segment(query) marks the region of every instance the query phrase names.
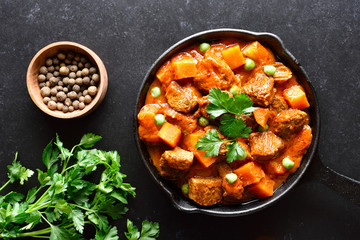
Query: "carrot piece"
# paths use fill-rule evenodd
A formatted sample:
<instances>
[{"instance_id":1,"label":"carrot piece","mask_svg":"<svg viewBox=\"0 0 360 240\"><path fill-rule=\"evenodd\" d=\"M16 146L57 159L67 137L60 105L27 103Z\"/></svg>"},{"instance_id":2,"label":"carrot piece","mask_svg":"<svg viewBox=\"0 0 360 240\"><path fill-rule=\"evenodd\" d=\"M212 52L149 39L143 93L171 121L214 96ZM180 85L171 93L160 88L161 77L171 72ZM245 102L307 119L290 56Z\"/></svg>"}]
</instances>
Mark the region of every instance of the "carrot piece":
<instances>
[{"instance_id":1,"label":"carrot piece","mask_svg":"<svg viewBox=\"0 0 360 240\"><path fill-rule=\"evenodd\" d=\"M174 78L174 69L172 68L172 64L168 61L157 71L156 76L159 81L163 84L168 85Z\"/></svg>"},{"instance_id":2,"label":"carrot piece","mask_svg":"<svg viewBox=\"0 0 360 240\"><path fill-rule=\"evenodd\" d=\"M264 198L269 197L273 195L273 190L275 182L272 180L266 177L264 177L257 183L255 183L249 186L248 189L251 193L255 194L256 196L260 198Z\"/></svg>"},{"instance_id":3,"label":"carrot piece","mask_svg":"<svg viewBox=\"0 0 360 240\"><path fill-rule=\"evenodd\" d=\"M146 96L145 103L146 104L156 104L165 103L167 102L165 96L165 91L162 90L162 88L161 84L158 79L155 79L151 85L150 86ZM153 97L151 93L151 89L155 88L153 87L159 87L161 89L161 93L160 96L156 97Z\"/></svg>"},{"instance_id":4,"label":"carrot piece","mask_svg":"<svg viewBox=\"0 0 360 240\"><path fill-rule=\"evenodd\" d=\"M226 49L221 52L224 59L231 69L235 69L245 64L245 59L240 49L239 45L236 45Z\"/></svg>"},{"instance_id":5,"label":"carrot piece","mask_svg":"<svg viewBox=\"0 0 360 240\"><path fill-rule=\"evenodd\" d=\"M224 190L224 196L230 196L236 199L240 199L242 198L243 192L244 190L242 180L241 182L238 178L234 183L229 183L224 177L223 180L222 186Z\"/></svg>"},{"instance_id":6,"label":"carrot piece","mask_svg":"<svg viewBox=\"0 0 360 240\"><path fill-rule=\"evenodd\" d=\"M202 151L195 149L193 153L194 153L195 158L205 167L209 167L211 165L215 162L216 162L218 158L216 157L205 157L205 151Z\"/></svg>"},{"instance_id":7,"label":"carrot piece","mask_svg":"<svg viewBox=\"0 0 360 240\"><path fill-rule=\"evenodd\" d=\"M289 104L292 108L296 108L297 109L302 110L309 107L310 105L308 102L306 95L304 91L300 85L295 85L283 91L283 95L285 99Z\"/></svg>"},{"instance_id":8,"label":"carrot piece","mask_svg":"<svg viewBox=\"0 0 360 240\"><path fill-rule=\"evenodd\" d=\"M175 79L175 80L192 77L196 77L195 76L197 72L197 69L196 64L197 66L197 62L195 59L191 58L183 58L183 59L172 62L172 65L174 69Z\"/></svg>"},{"instance_id":9,"label":"carrot piece","mask_svg":"<svg viewBox=\"0 0 360 240\"><path fill-rule=\"evenodd\" d=\"M182 140L182 147L187 150L190 151L192 151L195 157L203 166L207 168L215 162L217 161L218 157L205 157L205 151L201 151L196 149L195 147L198 140L205 135L205 133L201 131L197 131L197 132L192 133L184 136Z\"/></svg>"},{"instance_id":10,"label":"carrot piece","mask_svg":"<svg viewBox=\"0 0 360 240\"><path fill-rule=\"evenodd\" d=\"M302 158L302 157L306 152L311 143L312 139L312 131L310 127L311 126L305 125L293 138L292 143L293 141L293 144L287 148L284 154L290 157L290 159L296 164L288 171L291 173L295 172L300 165Z\"/></svg>"},{"instance_id":11,"label":"carrot piece","mask_svg":"<svg viewBox=\"0 0 360 240\"><path fill-rule=\"evenodd\" d=\"M149 142L156 143L160 141L160 139L157 134L160 128L155 124L155 120L154 119L156 114L158 114L160 110L160 106L156 104L147 104L149 105L144 105L137 117L139 122L139 128L138 130L140 139L145 140L143 141Z\"/></svg>"},{"instance_id":12,"label":"carrot piece","mask_svg":"<svg viewBox=\"0 0 360 240\"><path fill-rule=\"evenodd\" d=\"M181 130L178 126L165 122L158 133L158 137L164 142L170 146L173 147L175 147L178 143L181 137Z\"/></svg>"},{"instance_id":13,"label":"carrot piece","mask_svg":"<svg viewBox=\"0 0 360 240\"><path fill-rule=\"evenodd\" d=\"M265 174L261 168L261 166L253 162L248 162L232 172L238 175L239 179L243 182L243 186L246 186L255 183L259 182L265 175Z\"/></svg>"},{"instance_id":14,"label":"carrot piece","mask_svg":"<svg viewBox=\"0 0 360 240\"><path fill-rule=\"evenodd\" d=\"M160 162L161 156L164 152L165 150L165 146L161 144L156 144L156 145L151 144L146 146L153 164L158 170L159 172L161 171Z\"/></svg>"},{"instance_id":15,"label":"carrot piece","mask_svg":"<svg viewBox=\"0 0 360 240\"><path fill-rule=\"evenodd\" d=\"M256 108L253 112L255 119L256 122L264 129L266 128L266 124L268 120L270 113L269 109L267 108Z\"/></svg>"},{"instance_id":16,"label":"carrot piece","mask_svg":"<svg viewBox=\"0 0 360 240\"><path fill-rule=\"evenodd\" d=\"M268 50L264 47L257 41L256 41L249 44L243 49L242 53L246 56L254 60L258 60L267 58L268 56Z\"/></svg>"}]
</instances>

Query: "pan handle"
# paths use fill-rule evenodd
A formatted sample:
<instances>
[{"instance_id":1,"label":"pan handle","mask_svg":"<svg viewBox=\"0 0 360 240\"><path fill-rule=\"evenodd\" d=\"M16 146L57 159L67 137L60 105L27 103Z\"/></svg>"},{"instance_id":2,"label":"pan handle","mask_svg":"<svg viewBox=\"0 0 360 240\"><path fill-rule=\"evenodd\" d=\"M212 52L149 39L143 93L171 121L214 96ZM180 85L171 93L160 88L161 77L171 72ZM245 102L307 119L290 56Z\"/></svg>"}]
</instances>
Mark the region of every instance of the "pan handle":
<instances>
[{"instance_id":1,"label":"pan handle","mask_svg":"<svg viewBox=\"0 0 360 240\"><path fill-rule=\"evenodd\" d=\"M310 178L313 180L319 181L338 193L345 198L356 204L358 206L360 206L360 182L336 172L323 164L317 153L316 153L310 166L309 170Z\"/></svg>"}]
</instances>

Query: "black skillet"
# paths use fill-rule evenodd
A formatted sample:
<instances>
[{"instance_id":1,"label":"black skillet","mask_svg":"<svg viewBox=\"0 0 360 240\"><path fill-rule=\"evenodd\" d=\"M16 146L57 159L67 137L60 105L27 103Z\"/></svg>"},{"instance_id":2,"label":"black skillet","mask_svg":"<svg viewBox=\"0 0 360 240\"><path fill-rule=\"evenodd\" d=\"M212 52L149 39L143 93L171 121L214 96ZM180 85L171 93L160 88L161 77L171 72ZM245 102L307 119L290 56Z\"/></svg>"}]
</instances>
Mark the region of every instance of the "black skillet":
<instances>
[{"instance_id":1,"label":"black skillet","mask_svg":"<svg viewBox=\"0 0 360 240\"><path fill-rule=\"evenodd\" d=\"M147 73L140 88L135 109L135 136L138 148L144 163L146 167L157 184L161 187L177 209L185 212L196 213L196 212L219 216L237 216L249 214L263 209L276 201L286 194L300 179L308 168L311 161L314 161L313 165L310 169L311 175L317 180L326 184L333 189L356 204L360 206L360 182L348 178L337 173L323 165L317 156L316 151L319 139L320 131L320 114L318 103L314 89L308 79L308 77L303 68L296 58L285 48L283 43L278 36L270 33L258 33L244 30L234 29L216 29L202 32L195 34L184 39L175 44L163 53L155 62ZM264 199L255 200L241 204L236 205L224 206L219 205L208 207L198 205L184 196L176 185L169 181L161 177L155 167L153 166L145 145L139 138L138 131L138 123L136 117L145 101L146 94L150 85L155 78L155 74L162 64L170 58L176 53L196 43L217 41L225 38L237 38L244 41L258 41L262 44L270 48L277 58L292 70L299 82L304 87L310 105L309 112L311 120L310 125L313 132L313 140L297 171L293 174L279 187L274 192L274 196Z\"/></svg>"}]
</instances>

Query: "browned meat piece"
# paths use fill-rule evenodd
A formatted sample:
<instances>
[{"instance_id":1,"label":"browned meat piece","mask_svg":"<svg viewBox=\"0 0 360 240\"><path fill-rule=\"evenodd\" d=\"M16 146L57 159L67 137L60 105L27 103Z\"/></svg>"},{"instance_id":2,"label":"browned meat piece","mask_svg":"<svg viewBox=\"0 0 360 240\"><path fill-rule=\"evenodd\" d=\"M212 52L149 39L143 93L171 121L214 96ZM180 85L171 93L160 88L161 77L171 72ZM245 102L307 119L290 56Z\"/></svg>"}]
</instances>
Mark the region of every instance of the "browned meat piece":
<instances>
[{"instance_id":1,"label":"browned meat piece","mask_svg":"<svg viewBox=\"0 0 360 240\"><path fill-rule=\"evenodd\" d=\"M176 81L172 81L168 87L167 87L165 96L169 104L174 110L182 112L187 113L194 109L197 105L197 103L198 99L202 97L202 96L198 90L193 86L189 85L185 86L180 86Z\"/></svg>"},{"instance_id":2,"label":"browned meat piece","mask_svg":"<svg viewBox=\"0 0 360 240\"><path fill-rule=\"evenodd\" d=\"M282 139L276 136L273 132L269 131L268 131L260 133L260 132L250 134L249 141L251 152L251 156L256 160L265 161L263 160L268 160L272 158L278 154L284 147L284 143Z\"/></svg>"},{"instance_id":3,"label":"browned meat piece","mask_svg":"<svg viewBox=\"0 0 360 240\"><path fill-rule=\"evenodd\" d=\"M300 130L306 124L308 124L309 119L307 113L297 109L290 109L283 111L280 113L273 119L271 127L277 135L278 135L284 138L288 138L291 134L296 132Z\"/></svg>"},{"instance_id":4,"label":"browned meat piece","mask_svg":"<svg viewBox=\"0 0 360 240\"><path fill-rule=\"evenodd\" d=\"M182 114L176 111L169 107L167 107L166 109L165 107L164 114L165 116L167 121L172 124L179 126L181 129L182 133L186 135L193 132L196 129L197 125L197 119L196 119L189 115Z\"/></svg>"},{"instance_id":5,"label":"browned meat piece","mask_svg":"<svg viewBox=\"0 0 360 240\"><path fill-rule=\"evenodd\" d=\"M273 77L275 82L285 82L291 78L292 78L292 73L290 69L282 64L283 63L275 63L277 64L272 65L276 67L276 71Z\"/></svg>"},{"instance_id":6,"label":"browned meat piece","mask_svg":"<svg viewBox=\"0 0 360 240\"><path fill-rule=\"evenodd\" d=\"M272 101L274 94L274 90L273 88L274 84L274 80L272 77L268 77L266 74L262 73L256 73L243 87L243 92L249 96L253 102L262 106L268 106Z\"/></svg>"},{"instance_id":7,"label":"browned meat piece","mask_svg":"<svg viewBox=\"0 0 360 240\"><path fill-rule=\"evenodd\" d=\"M182 170L186 170L190 168L193 162L194 156L192 152L184 150L179 147L175 147L173 150L169 150L164 152L162 156L168 163L171 168Z\"/></svg>"},{"instance_id":8,"label":"browned meat piece","mask_svg":"<svg viewBox=\"0 0 360 240\"><path fill-rule=\"evenodd\" d=\"M161 176L163 176L163 177L171 180L175 180L179 179L185 175L187 171L188 170L183 170L177 169L170 167L170 166L167 160L162 156L161 157L159 163L159 169L158 169Z\"/></svg>"},{"instance_id":9,"label":"browned meat piece","mask_svg":"<svg viewBox=\"0 0 360 240\"><path fill-rule=\"evenodd\" d=\"M194 78L194 82L198 88L204 90L209 91L211 88L216 87L222 89L228 89L232 84L236 80L232 70L230 68L222 58L211 52L207 52L205 55L205 58L198 63L197 74Z\"/></svg>"},{"instance_id":10,"label":"browned meat piece","mask_svg":"<svg viewBox=\"0 0 360 240\"><path fill-rule=\"evenodd\" d=\"M283 97L281 92L276 92L274 96L273 100L270 107L270 110L274 111L275 113L279 113L285 110L289 109L289 107L286 101Z\"/></svg>"},{"instance_id":11,"label":"browned meat piece","mask_svg":"<svg viewBox=\"0 0 360 240\"><path fill-rule=\"evenodd\" d=\"M221 202L223 193L222 186L222 179L220 178L191 178L189 181L189 198L191 199L200 205L205 206L209 206L214 205Z\"/></svg>"}]
</instances>

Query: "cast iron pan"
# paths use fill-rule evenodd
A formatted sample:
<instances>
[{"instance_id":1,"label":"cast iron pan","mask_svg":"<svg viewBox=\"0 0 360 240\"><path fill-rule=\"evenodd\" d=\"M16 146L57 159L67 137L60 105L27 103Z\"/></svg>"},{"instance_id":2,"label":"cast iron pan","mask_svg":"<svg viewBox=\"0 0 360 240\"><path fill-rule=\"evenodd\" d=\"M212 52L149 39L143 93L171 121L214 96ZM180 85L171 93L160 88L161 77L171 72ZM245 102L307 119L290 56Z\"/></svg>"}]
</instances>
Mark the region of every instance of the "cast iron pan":
<instances>
[{"instance_id":1,"label":"cast iron pan","mask_svg":"<svg viewBox=\"0 0 360 240\"><path fill-rule=\"evenodd\" d=\"M317 156L316 151L319 139L320 131L320 114L318 103L314 89L308 79L308 77L303 68L296 58L285 48L283 43L279 37L270 33L258 33L244 30L234 29L216 29L202 32L195 34L184 39L175 44L163 53L155 62L147 73L140 88L135 109L135 136L138 148L144 163L146 167L157 184L161 187L177 209L185 212L196 213L202 213L219 216L237 216L249 214L263 209L276 201L286 194L300 179L308 168L311 161L314 161L311 174L318 181L325 183L336 191L356 204L360 206L360 182L351 179L341 175L328 168L323 165ZM293 174L279 187L274 192L274 196L264 199L255 200L245 203L236 205L224 206L219 205L208 207L201 206L184 196L176 185L161 177L156 169L152 164L147 151L145 144L139 139L137 115L144 104L147 91L152 81L156 78L155 74L162 64L174 55L174 54L191 45L203 42L211 42L226 38L237 38L246 41L258 41L271 49L278 59L291 69L296 76L299 82L304 87L310 105L309 112L311 120L310 125L313 132L313 140L297 171Z\"/></svg>"}]
</instances>

